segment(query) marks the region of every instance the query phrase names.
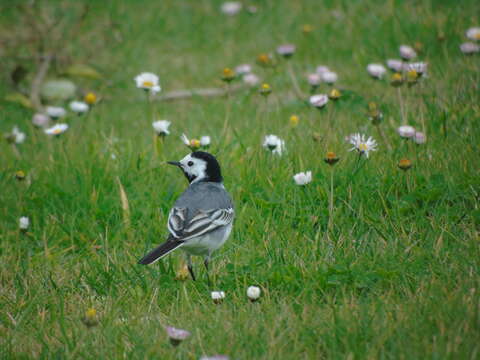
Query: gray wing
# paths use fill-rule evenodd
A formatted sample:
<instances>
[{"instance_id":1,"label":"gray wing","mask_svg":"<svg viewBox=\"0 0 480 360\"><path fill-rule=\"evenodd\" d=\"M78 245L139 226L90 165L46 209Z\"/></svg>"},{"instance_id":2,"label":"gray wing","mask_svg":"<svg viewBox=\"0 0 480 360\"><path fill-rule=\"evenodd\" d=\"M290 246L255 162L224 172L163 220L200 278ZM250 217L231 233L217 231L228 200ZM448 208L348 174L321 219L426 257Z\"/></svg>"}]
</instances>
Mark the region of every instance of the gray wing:
<instances>
[{"instance_id":1,"label":"gray wing","mask_svg":"<svg viewBox=\"0 0 480 360\"><path fill-rule=\"evenodd\" d=\"M204 235L222 226L228 225L233 221L234 215L234 210L232 207L225 209L199 210L192 218L188 219L187 216L187 208L182 208L174 207L170 212L168 220L168 228L172 236L179 240L184 241Z\"/></svg>"},{"instance_id":2,"label":"gray wing","mask_svg":"<svg viewBox=\"0 0 480 360\"><path fill-rule=\"evenodd\" d=\"M210 183L200 183L191 185L182 195L177 201L170 212L168 220L168 227L169 231L173 237L179 240L184 241L204 235L220 227L230 224L234 218L234 208L230 196L225 190L223 186Z\"/></svg>"}]
</instances>

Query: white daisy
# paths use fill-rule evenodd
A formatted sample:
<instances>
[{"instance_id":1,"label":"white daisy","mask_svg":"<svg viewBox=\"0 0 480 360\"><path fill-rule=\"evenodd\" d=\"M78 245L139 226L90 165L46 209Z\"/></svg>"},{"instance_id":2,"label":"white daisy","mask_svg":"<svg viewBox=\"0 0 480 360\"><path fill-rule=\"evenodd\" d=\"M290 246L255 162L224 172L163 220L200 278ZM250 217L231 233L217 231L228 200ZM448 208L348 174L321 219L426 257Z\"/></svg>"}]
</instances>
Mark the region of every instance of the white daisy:
<instances>
[{"instance_id":1,"label":"white daisy","mask_svg":"<svg viewBox=\"0 0 480 360\"><path fill-rule=\"evenodd\" d=\"M50 135L58 136L68 130L69 125L64 123L59 123L49 128L44 130L45 134Z\"/></svg>"},{"instance_id":2,"label":"white daisy","mask_svg":"<svg viewBox=\"0 0 480 360\"><path fill-rule=\"evenodd\" d=\"M33 126L34 125L38 127L44 127L48 126L50 119L47 115L39 113L35 113L32 119Z\"/></svg>"},{"instance_id":3,"label":"white daisy","mask_svg":"<svg viewBox=\"0 0 480 360\"><path fill-rule=\"evenodd\" d=\"M24 217L20 217L19 222L19 228L24 231L28 229L30 224L30 221L28 217L22 216Z\"/></svg>"},{"instance_id":4,"label":"white daisy","mask_svg":"<svg viewBox=\"0 0 480 360\"><path fill-rule=\"evenodd\" d=\"M14 126L11 133L6 136L8 141L13 143L20 144L24 142L26 138L26 134L20 131L18 127L16 126Z\"/></svg>"},{"instance_id":5,"label":"white daisy","mask_svg":"<svg viewBox=\"0 0 480 360\"><path fill-rule=\"evenodd\" d=\"M416 51L410 46L406 45L401 45L399 48L399 52L402 59L406 60L410 60L416 57L417 55Z\"/></svg>"},{"instance_id":6,"label":"white daisy","mask_svg":"<svg viewBox=\"0 0 480 360\"><path fill-rule=\"evenodd\" d=\"M222 4L221 9L222 13L226 14L227 15L232 16L237 14L241 11L242 7L242 3L237 1L227 1Z\"/></svg>"},{"instance_id":7,"label":"white daisy","mask_svg":"<svg viewBox=\"0 0 480 360\"><path fill-rule=\"evenodd\" d=\"M386 73L386 69L383 65L374 63L367 65L367 72L373 77L377 79L381 79L384 75Z\"/></svg>"},{"instance_id":8,"label":"white daisy","mask_svg":"<svg viewBox=\"0 0 480 360\"><path fill-rule=\"evenodd\" d=\"M54 119L57 119L62 117L66 115L66 111L63 107L47 106L45 109L46 112L48 116Z\"/></svg>"},{"instance_id":9,"label":"white daisy","mask_svg":"<svg viewBox=\"0 0 480 360\"><path fill-rule=\"evenodd\" d=\"M317 73L312 73L307 75L308 83L313 87L318 87L320 84L322 80L321 77L321 75Z\"/></svg>"},{"instance_id":10,"label":"white daisy","mask_svg":"<svg viewBox=\"0 0 480 360\"><path fill-rule=\"evenodd\" d=\"M284 140L281 139L275 135L271 134L264 137L263 147L264 147L269 150L274 154L280 155L280 157L285 149L285 144Z\"/></svg>"},{"instance_id":11,"label":"white daisy","mask_svg":"<svg viewBox=\"0 0 480 360\"><path fill-rule=\"evenodd\" d=\"M223 291L212 291L211 293L211 297L214 303L218 304L222 302L225 297L225 292Z\"/></svg>"},{"instance_id":12,"label":"white daisy","mask_svg":"<svg viewBox=\"0 0 480 360\"><path fill-rule=\"evenodd\" d=\"M79 101L73 101L71 102L70 102L69 106L72 111L78 114L81 114L86 112L89 110L89 106L87 103Z\"/></svg>"},{"instance_id":13,"label":"white daisy","mask_svg":"<svg viewBox=\"0 0 480 360\"><path fill-rule=\"evenodd\" d=\"M254 301L258 300L261 294L261 289L257 286L249 286L247 290L247 297L252 301Z\"/></svg>"},{"instance_id":14,"label":"white daisy","mask_svg":"<svg viewBox=\"0 0 480 360\"><path fill-rule=\"evenodd\" d=\"M200 139L200 145L203 147L208 147L210 145L211 141L211 140L210 136L202 136Z\"/></svg>"},{"instance_id":15,"label":"white daisy","mask_svg":"<svg viewBox=\"0 0 480 360\"><path fill-rule=\"evenodd\" d=\"M242 64L235 67L235 73L239 75L243 75L251 73L252 69L251 65L249 64Z\"/></svg>"},{"instance_id":16,"label":"white daisy","mask_svg":"<svg viewBox=\"0 0 480 360\"><path fill-rule=\"evenodd\" d=\"M134 79L136 83L137 88L142 88L140 89L148 90L154 93L160 92L161 88L159 84L159 77L155 74L147 72L145 72L136 76Z\"/></svg>"},{"instance_id":17,"label":"white daisy","mask_svg":"<svg viewBox=\"0 0 480 360\"><path fill-rule=\"evenodd\" d=\"M157 135L161 136L165 136L170 134L169 129L171 122L167 120L158 120L154 122L153 121L152 126Z\"/></svg>"},{"instance_id":18,"label":"white daisy","mask_svg":"<svg viewBox=\"0 0 480 360\"><path fill-rule=\"evenodd\" d=\"M335 83L338 79L338 75L334 72L330 71L326 71L321 74L322 81L328 84L331 84Z\"/></svg>"},{"instance_id":19,"label":"white daisy","mask_svg":"<svg viewBox=\"0 0 480 360\"><path fill-rule=\"evenodd\" d=\"M417 144L424 144L426 141L426 137L424 133L420 132L416 132L413 138L413 141Z\"/></svg>"},{"instance_id":20,"label":"white daisy","mask_svg":"<svg viewBox=\"0 0 480 360\"><path fill-rule=\"evenodd\" d=\"M413 70L420 76L425 76L427 71L428 65L428 63L422 62L414 62L412 63L406 64L406 70L407 72Z\"/></svg>"},{"instance_id":21,"label":"white daisy","mask_svg":"<svg viewBox=\"0 0 480 360\"><path fill-rule=\"evenodd\" d=\"M349 151L357 150L360 155L366 154L365 155L368 159L369 155L369 151L376 151L377 149L377 144L375 140L371 137L368 137L367 141L366 139L365 141L365 136L366 135L357 133L350 136L350 142L353 146Z\"/></svg>"},{"instance_id":22,"label":"white daisy","mask_svg":"<svg viewBox=\"0 0 480 360\"><path fill-rule=\"evenodd\" d=\"M460 45L460 49L462 53L467 54L471 54L480 52L480 45L470 42L465 42Z\"/></svg>"},{"instance_id":23,"label":"white daisy","mask_svg":"<svg viewBox=\"0 0 480 360\"><path fill-rule=\"evenodd\" d=\"M169 337L171 344L175 346L179 345L182 341L186 339L191 335L189 331L181 329L176 328L171 326L168 326L165 328Z\"/></svg>"},{"instance_id":24,"label":"white daisy","mask_svg":"<svg viewBox=\"0 0 480 360\"><path fill-rule=\"evenodd\" d=\"M388 68L393 71L396 72L402 72L404 64L402 60L394 59L388 59L386 63Z\"/></svg>"},{"instance_id":25,"label":"white daisy","mask_svg":"<svg viewBox=\"0 0 480 360\"><path fill-rule=\"evenodd\" d=\"M480 39L480 27L471 27L473 28L469 28L466 32L466 37L471 40L475 41L479 41Z\"/></svg>"},{"instance_id":26,"label":"white daisy","mask_svg":"<svg viewBox=\"0 0 480 360\"><path fill-rule=\"evenodd\" d=\"M321 75L326 72L330 72L330 70L327 66L321 65L320 65L316 67L316 74L317 72L320 76Z\"/></svg>"},{"instance_id":27,"label":"white daisy","mask_svg":"<svg viewBox=\"0 0 480 360\"><path fill-rule=\"evenodd\" d=\"M404 138L412 138L415 134L415 128L411 126L407 125L403 125L398 128L397 131L400 136Z\"/></svg>"},{"instance_id":28,"label":"white daisy","mask_svg":"<svg viewBox=\"0 0 480 360\"><path fill-rule=\"evenodd\" d=\"M328 102L328 95L324 94L315 94L317 95L312 95L309 99L310 104L315 107L321 109L319 108L323 108Z\"/></svg>"},{"instance_id":29,"label":"white daisy","mask_svg":"<svg viewBox=\"0 0 480 360\"><path fill-rule=\"evenodd\" d=\"M278 54L285 57L289 57L293 55L296 49L295 45L291 44L286 44L278 46L276 50Z\"/></svg>"},{"instance_id":30,"label":"white daisy","mask_svg":"<svg viewBox=\"0 0 480 360\"><path fill-rule=\"evenodd\" d=\"M243 75L242 79L244 83L245 83L250 86L255 86L259 84L260 80L258 76L252 73L248 73L248 74Z\"/></svg>"},{"instance_id":31,"label":"white daisy","mask_svg":"<svg viewBox=\"0 0 480 360\"><path fill-rule=\"evenodd\" d=\"M308 172L301 172L294 175L293 178L296 184L296 185L303 186L311 182L312 180L312 172L310 171L306 171Z\"/></svg>"}]
</instances>

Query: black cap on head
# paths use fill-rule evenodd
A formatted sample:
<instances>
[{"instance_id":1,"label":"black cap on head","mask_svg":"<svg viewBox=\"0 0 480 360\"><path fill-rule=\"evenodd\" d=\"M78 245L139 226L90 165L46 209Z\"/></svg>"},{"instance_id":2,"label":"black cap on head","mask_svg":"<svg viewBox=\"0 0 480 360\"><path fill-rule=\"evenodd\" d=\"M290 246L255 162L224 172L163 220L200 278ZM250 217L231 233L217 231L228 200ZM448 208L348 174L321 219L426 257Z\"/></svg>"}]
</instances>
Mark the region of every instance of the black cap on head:
<instances>
[{"instance_id":1,"label":"black cap on head","mask_svg":"<svg viewBox=\"0 0 480 360\"><path fill-rule=\"evenodd\" d=\"M223 178L221 172L220 166L216 158L211 154L206 152L200 151L196 151L190 154L192 157L204 160L207 164L206 171L207 176L206 181L215 182L222 182Z\"/></svg>"}]
</instances>

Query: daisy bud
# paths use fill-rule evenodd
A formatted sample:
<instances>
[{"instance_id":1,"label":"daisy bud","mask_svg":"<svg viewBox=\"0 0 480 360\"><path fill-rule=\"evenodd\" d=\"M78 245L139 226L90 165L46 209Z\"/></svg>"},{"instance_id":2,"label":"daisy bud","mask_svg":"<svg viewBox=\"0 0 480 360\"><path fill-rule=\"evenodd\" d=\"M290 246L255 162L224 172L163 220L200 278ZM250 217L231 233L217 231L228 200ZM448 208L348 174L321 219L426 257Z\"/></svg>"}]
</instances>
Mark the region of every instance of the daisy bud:
<instances>
[{"instance_id":1,"label":"daisy bud","mask_svg":"<svg viewBox=\"0 0 480 360\"><path fill-rule=\"evenodd\" d=\"M397 131L400 136L400 137L408 139L414 137L415 135L415 128L411 126L407 125L403 125L398 128Z\"/></svg>"},{"instance_id":2,"label":"daisy bud","mask_svg":"<svg viewBox=\"0 0 480 360\"><path fill-rule=\"evenodd\" d=\"M62 117L66 115L66 111L64 108L60 107L51 106L47 106L45 109L46 112L48 116L55 120Z\"/></svg>"},{"instance_id":3,"label":"daisy bud","mask_svg":"<svg viewBox=\"0 0 480 360\"><path fill-rule=\"evenodd\" d=\"M83 316L82 321L88 328L98 325L98 320L97 313L96 309L93 308L89 308L85 313L84 318Z\"/></svg>"},{"instance_id":4,"label":"daisy bud","mask_svg":"<svg viewBox=\"0 0 480 360\"><path fill-rule=\"evenodd\" d=\"M225 297L225 293L222 291L212 291L211 293L211 297L213 301L215 304L219 304L223 302L223 300Z\"/></svg>"},{"instance_id":5,"label":"daisy bud","mask_svg":"<svg viewBox=\"0 0 480 360\"><path fill-rule=\"evenodd\" d=\"M374 78L378 79L382 79L387 70L386 69L383 65L374 63L367 65L367 72Z\"/></svg>"},{"instance_id":6,"label":"daisy bud","mask_svg":"<svg viewBox=\"0 0 480 360\"><path fill-rule=\"evenodd\" d=\"M26 232L28 230L30 223L30 221L28 217L24 216L19 218L19 227L22 232Z\"/></svg>"},{"instance_id":7,"label":"daisy bud","mask_svg":"<svg viewBox=\"0 0 480 360\"><path fill-rule=\"evenodd\" d=\"M309 99L310 104L315 107L319 109L322 109L328 102L328 96L324 94L318 94L311 96Z\"/></svg>"},{"instance_id":8,"label":"daisy bud","mask_svg":"<svg viewBox=\"0 0 480 360\"><path fill-rule=\"evenodd\" d=\"M441 42L443 42L446 38L445 33L443 31L439 31L441 32L438 32L437 36L437 40Z\"/></svg>"},{"instance_id":9,"label":"daisy bud","mask_svg":"<svg viewBox=\"0 0 480 360\"><path fill-rule=\"evenodd\" d=\"M80 115L87 112L89 110L89 106L87 103L79 101L71 101L69 105L71 111L75 112L76 114Z\"/></svg>"},{"instance_id":10,"label":"daisy bud","mask_svg":"<svg viewBox=\"0 0 480 360\"><path fill-rule=\"evenodd\" d=\"M92 92L88 92L84 97L85 104L86 103L90 105L94 105L97 101L97 97L96 94Z\"/></svg>"},{"instance_id":11,"label":"daisy bud","mask_svg":"<svg viewBox=\"0 0 480 360\"><path fill-rule=\"evenodd\" d=\"M201 145L200 140L196 139L191 139L189 145L192 150L196 150L196 149L200 148Z\"/></svg>"},{"instance_id":12,"label":"daisy bud","mask_svg":"<svg viewBox=\"0 0 480 360\"><path fill-rule=\"evenodd\" d=\"M272 91L271 86L267 83L263 83L260 88L260 94L264 96L268 96Z\"/></svg>"},{"instance_id":13,"label":"daisy bud","mask_svg":"<svg viewBox=\"0 0 480 360\"><path fill-rule=\"evenodd\" d=\"M331 85L331 84L335 83L338 79L338 75L334 72L330 71L327 71L321 74L322 80L324 82Z\"/></svg>"},{"instance_id":14,"label":"daisy bud","mask_svg":"<svg viewBox=\"0 0 480 360\"><path fill-rule=\"evenodd\" d=\"M312 172L310 171L306 171L308 172L301 172L297 174L294 175L293 178L296 184L297 185L302 186L306 185L312 181Z\"/></svg>"},{"instance_id":15,"label":"daisy bud","mask_svg":"<svg viewBox=\"0 0 480 360\"><path fill-rule=\"evenodd\" d=\"M296 48L295 45L291 44L285 44L278 47L277 48L277 53L285 58L290 58L294 53Z\"/></svg>"},{"instance_id":16,"label":"daisy bud","mask_svg":"<svg viewBox=\"0 0 480 360\"><path fill-rule=\"evenodd\" d=\"M24 180L26 176L24 172L25 171L20 170L18 171L16 171L15 176L16 179L20 181Z\"/></svg>"},{"instance_id":17,"label":"daisy bud","mask_svg":"<svg viewBox=\"0 0 480 360\"><path fill-rule=\"evenodd\" d=\"M235 67L235 68L234 72L239 75L243 75L251 73L252 69L251 65L247 64L242 64Z\"/></svg>"},{"instance_id":18,"label":"daisy bud","mask_svg":"<svg viewBox=\"0 0 480 360\"><path fill-rule=\"evenodd\" d=\"M257 57L257 60L258 64L265 67L273 65L272 64L272 60L270 56L270 55L263 53Z\"/></svg>"},{"instance_id":19,"label":"daisy bud","mask_svg":"<svg viewBox=\"0 0 480 360\"><path fill-rule=\"evenodd\" d=\"M208 148L210 146L211 140L210 136L202 136L200 139L200 145L201 147Z\"/></svg>"},{"instance_id":20,"label":"daisy bud","mask_svg":"<svg viewBox=\"0 0 480 360\"><path fill-rule=\"evenodd\" d=\"M261 293L261 289L259 287L255 286L249 286L247 290L247 296L251 302L253 302L257 301L260 297Z\"/></svg>"},{"instance_id":21,"label":"daisy bud","mask_svg":"<svg viewBox=\"0 0 480 360\"><path fill-rule=\"evenodd\" d=\"M407 60L407 61L412 59L416 57L417 55L416 51L411 47L407 45L401 45L399 48L399 52L402 59Z\"/></svg>"},{"instance_id":22,"label":"daisy bud","mask_svg":"<svg viewBox=\"0 0 480 360\"><path fill-rule=\"evenodd\" d=\"M307 75L307 79L310 86L314 89L315 89L320 85L321 81L321 75L317 73L312 73Z\"/></svg>"},{"instance_id":23,"label":"daisy bud","mask_svg":"<svg viewBox=\"0 0 480 360\"><path fill-rule=\"evenodd\" d=\"M416 70L412 70L414 69L410 70L409 70L406 75L407 82L409 85L413 85L417 83L419 76L419 75Z\"/></svg>"},{"instance_id":24,"label":"daisy bud","mask_svg":"<svg viewBox=\"0 0 480 360\"><path fill-rule=\"evenodd\" d=\"M169 337L170 341L173 346L178 346L182 341L186 339L190 336L190 332L186 330L176 328L174 327L168 326L165 328Z\"/></svg>"},{"instance_id":25,"label":"daisy bud","mask_svg":"<svg viewBox=\"0 0 480 360\"><path fill-rule=\"evenodd\" d=\"M339 159L335 153L330 151L331 152L327 152L325 157L324 160L326 163L332 166L336 164L339 160Z\"/></svg>"},{"instance_id":26,"label":"daisy bud","mask_svg":"<svg viewBox=\"0 0 480 360\"><path fill-rule=\"evenodd\" d=\"M374 125L379 125L379 124L383 118L383 114L378 108L377 104L374 102L370 102L368 105L368 109L367 113L369 120L371 120Z\"/></svg>"},{"instance_id":27,"label":"daisy bud","mask_svg":"<svg viewBox=\"0 0 480 360\"><path fill-rule=\"evenodd\" d=\"M412 164L410 160L408 159L401 159L398 164L398 166L401 170L405 171L411 168L412 166Z\"/></svg>"},{"instance_id":28,"label":"daisy bud","mask_svg":"<svg viewBox=\"0 0 480 360\"><path fill-rule=\"evenodd\" d=\"M181 268L180 267L176 273L175 280L182 281L184 281L188 279L189 275L189 273L187 265L184 264Z\"/></svg>"},{"instance_id":29,"label":"daisy bud","mask_svg":"<svg viewBox=\"0 0 480 360\"><path fill-rule=\"evenodd\" d=\"M260 80L257 75L256 75L252 73L248 73L248 74L243 75L242 79L244 83L252 87L258 85L258 84L260 81Z\"/></svg>"},{"instance_id":30,"label":"daisy bud","mask_svg":"<svg viewBox=\"0 0 480 360\"><path fill-rule=\"evenodd\" d=\"M413 138L414 142L417 144L424 144L426 141L426 137L424 133L420 132L416 132Z\"/></svg>"},{"instance_id":31,"label":"daisy bud","mask_svg":"<svg viewBox=\"0 0 480 360\"><path fill-rule=\"evenodd\" d=\"M221 6L221 12L229 16L233 16L237 14L241 11L242 7L242 3L237 1L226 1L228 2L224 2Z\"/></svg>"},{"instance_id":32,"label":"daisy bud","mask_svg":"<svg viewBox=\"0 0 480 360\"><path fill-rule=\"evenodd\" d=\"M391 82L390 82L392 86L397 87L401 86L403 83L403 78L401 74L397 72L398 73L394 73L391 78Z\"/></svg>"},{"instance_id":33,"label":"daisy bud","mask_svg":"<svg viewBox=\"0 0 480 360\"><path fill-rule=\"evenodd\" d=\"M290 124L292 127L296 127L298 125L299 121L299 117L296 115L291 115L289 119Z\"/></svg>"},{"instance_id":34,"label":"daisy bud","mask_svg":"<svg viewBox=\"0 0 480 360\"><path fill-rule=\"evenodd\" d=\"M461 43L460 48L461 52L467 55L469 55L480 52L480 45L470 42L466 42L462 44Z\"/></svg>"},{"instance_id":35,"label":"daisy bud","mask_svg":"<svg viewBox=\"0 0 480 360\"><path fill-rule=\"evenodd\" d=\"M334 101L338 100L341 96L341 92L340 91L336 89L332 89L329 93L328 95L329 99L333 100Z\"/></svg>"},{"instance_id":36,"label":"daisy bud","mask_svg":"<svg viewBox=\"0 0 480 360\"><path fill-rule=\"evenodd\" d=\"M158 120L154 122L153 121L152 126L154 130L157 135L163 137L170 134L169 129L170 124L171 126L171 122L167 120Z\"/></svg>"},{"instance_id":37,"label":"daisy bud","mask_svg":"<svg viewBox=\"0 0 480 360\"><path fill-rule=\"evenodd\" d=\"M228 83L229 82L231 82L235 77L235 73L232 69L228 68L224 68L223 71L222 80Z\"/></svg>"},{"instance_id":38,"label":"daisy bud","mask_svg":"<svg viewBox=\"0 0 480 360\"><path fill-rule=\"evenodd\" d=\"M404 65L402 60L394 59L390 59L388 60L387 61L387 67L391 70L398 73L402 72L403 68L403 64Z\"/></svg>"},{"instance_id":39,"label":"daisy bud","mask_svg":"<svg viewBox=\"0 0 480 360\"><path fill-rule=\"evenodd\" d=\"M314 29L314 27L312 25L308 24L304 24L302 27L302 32L305 34L310 34Z\"/></svg>"},{"instance_id":40,"label":"daisy bud","mask_svg":"<svg viewBox=\"0 0 480 360\"><path fill-rule=\"evenodd\" d=\"M44 127L48 126L50 119L47 115L39 113L37 113L33 116L32 121L33 125L34 125L38 127Z\"/></svg>"},{"instance_id":41,"label":"daisy bud","mask_svg":"<svg viewBox=\"0 0 480 360\"><path fill-rule=\"evenodd\" d=\"M424 45L423 44L423 43L417 41L417 42L414 43L414 50L418 53L422 53Z\"/></svg>"}]
</instances>

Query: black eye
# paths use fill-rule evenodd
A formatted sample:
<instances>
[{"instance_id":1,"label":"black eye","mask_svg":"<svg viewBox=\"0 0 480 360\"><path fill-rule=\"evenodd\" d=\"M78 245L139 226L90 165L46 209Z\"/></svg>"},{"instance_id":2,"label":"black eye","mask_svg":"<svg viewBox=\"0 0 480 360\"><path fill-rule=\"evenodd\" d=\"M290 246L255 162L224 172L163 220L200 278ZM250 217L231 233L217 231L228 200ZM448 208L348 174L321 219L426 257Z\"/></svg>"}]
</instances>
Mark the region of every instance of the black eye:
<instances>
[{"instance_id":1,"label":"black eye","mask_svg":"<svg viewBox=\"0 0 480 360\"><path fill-rule=\"evenodd\" d=\"M191 165L192 167L194 163L193 162L193 161L190 161L186 164L191 167Z\"/></svg>"}]
</instances>

